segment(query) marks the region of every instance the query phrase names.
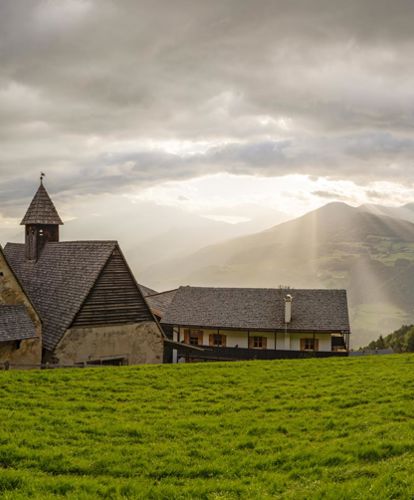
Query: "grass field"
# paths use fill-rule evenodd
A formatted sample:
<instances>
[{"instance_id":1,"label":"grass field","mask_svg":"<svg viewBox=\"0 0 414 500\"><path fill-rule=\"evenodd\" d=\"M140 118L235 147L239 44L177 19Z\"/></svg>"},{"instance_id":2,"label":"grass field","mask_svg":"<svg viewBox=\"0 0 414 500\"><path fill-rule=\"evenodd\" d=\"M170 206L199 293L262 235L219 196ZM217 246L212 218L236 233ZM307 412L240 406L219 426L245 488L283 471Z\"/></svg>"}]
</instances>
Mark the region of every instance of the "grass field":
<instances>
[{"instance_id":1,"label":"grass field","mask_svg":"<svg viewBox=\"0 0 414 500\"><path fill-rule=\"evenodd\" d=\"M0 372L0 498L12 499L27 498L203 498L207 499L246 498L322 498L343 499L414 498L414 358L413 354L351 359L300 360L264 362L175 365L20 372Z\"/></svg>"}]
</instances>

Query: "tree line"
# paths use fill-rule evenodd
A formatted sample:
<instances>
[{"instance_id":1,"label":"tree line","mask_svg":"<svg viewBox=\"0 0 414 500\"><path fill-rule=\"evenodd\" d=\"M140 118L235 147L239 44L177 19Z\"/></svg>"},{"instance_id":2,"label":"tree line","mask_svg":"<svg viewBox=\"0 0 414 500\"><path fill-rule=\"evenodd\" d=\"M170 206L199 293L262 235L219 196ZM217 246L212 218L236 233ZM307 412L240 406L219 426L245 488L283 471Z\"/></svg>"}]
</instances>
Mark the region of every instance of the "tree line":
<instances>
[{"instance_id":1,"label":"tree line","mask_svg":"<svg viewBox=\"0 0 414 500\"><path fill-rule=\"evenodd\" d=\"M378 339L368 344L364 349L375 350L391 348L395 352L399 353L410 352L414 352L414 325L403 325L402 327L390 334L385 337L381 335Z\"/></svg>"}]
</instances>

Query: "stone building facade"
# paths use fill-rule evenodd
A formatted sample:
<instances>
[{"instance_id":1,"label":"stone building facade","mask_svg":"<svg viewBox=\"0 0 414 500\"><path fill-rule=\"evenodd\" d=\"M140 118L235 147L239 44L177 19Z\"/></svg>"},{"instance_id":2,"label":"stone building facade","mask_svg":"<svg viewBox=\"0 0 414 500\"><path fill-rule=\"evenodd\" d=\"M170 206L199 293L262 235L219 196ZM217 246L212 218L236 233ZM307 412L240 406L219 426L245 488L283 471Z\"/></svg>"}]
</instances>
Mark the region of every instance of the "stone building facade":
<instances>
[{"instance_id":1,"label":"stone building facade","mask_svg":"<svg viewBox=\"0 0 414 500\"><path fill-rule=\"evenodd\" d=\"M40 366L42 350L42 325L39 315L7 261L0 246L0 367L6 367L31 368Z\"/></svg>"}]
</instances>

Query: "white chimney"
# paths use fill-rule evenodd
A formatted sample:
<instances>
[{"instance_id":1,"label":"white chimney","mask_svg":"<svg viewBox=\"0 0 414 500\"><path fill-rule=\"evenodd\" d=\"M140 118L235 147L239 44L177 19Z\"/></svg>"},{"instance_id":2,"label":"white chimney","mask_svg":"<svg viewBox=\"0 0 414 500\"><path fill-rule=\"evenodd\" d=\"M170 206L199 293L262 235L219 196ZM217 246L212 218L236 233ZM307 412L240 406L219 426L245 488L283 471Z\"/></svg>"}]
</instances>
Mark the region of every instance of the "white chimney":
<instances>
[{"instance_id":1,"label":"white chimney","mask_svg":"<svg viewBox=\"0 0 414 500\"><path fill-rule=\"evenodd\" d=\"M285 323L287 324L291 322L292 316L292 303L293 299L292 295L288 294L285 298L284 300L285 302Z\"/></svg>"}]
</instances>

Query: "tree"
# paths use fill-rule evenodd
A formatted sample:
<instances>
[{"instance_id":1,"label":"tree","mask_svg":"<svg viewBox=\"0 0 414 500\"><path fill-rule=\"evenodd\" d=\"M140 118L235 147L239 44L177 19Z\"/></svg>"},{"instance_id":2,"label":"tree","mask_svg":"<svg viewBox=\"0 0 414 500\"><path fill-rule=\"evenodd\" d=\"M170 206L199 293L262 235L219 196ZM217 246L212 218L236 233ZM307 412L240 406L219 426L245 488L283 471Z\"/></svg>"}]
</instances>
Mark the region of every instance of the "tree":
<instances>
[{"instance_id":1,"label":"tree","mask_svg":"<svg viewBox=\"0 0 414 500\"><path fill-rule=\"evenodd\" d=\"M380 336L376 343L376 348L379 349L385 349L386 347L386 345L384 339L382 335L380 335Z\"/></svg>"},{"instance_id":2,"label":"tree","mask_svg":"<svg viewBox=\"0 0 414 500\"><path fill-rule=\"evenodd\" d=\"M406 348L407 352L414 352L414 329L412 329L407 335L407 346Z\"/></svg>"}]
</instances>

